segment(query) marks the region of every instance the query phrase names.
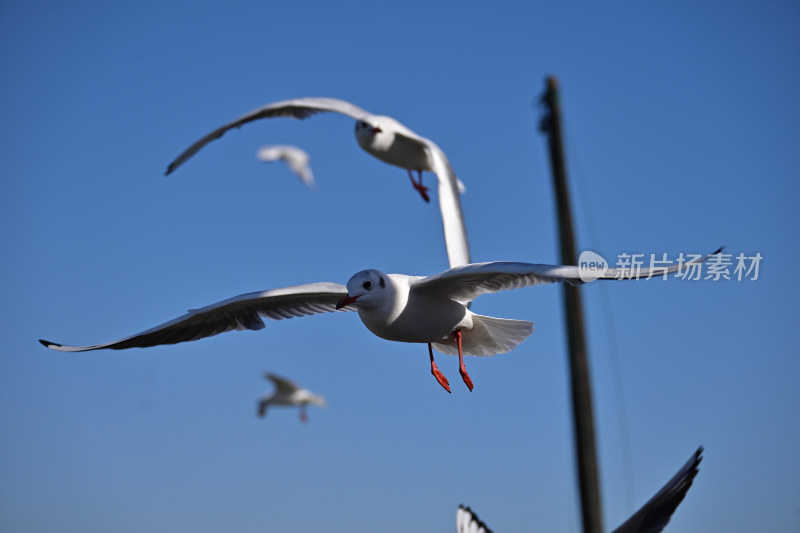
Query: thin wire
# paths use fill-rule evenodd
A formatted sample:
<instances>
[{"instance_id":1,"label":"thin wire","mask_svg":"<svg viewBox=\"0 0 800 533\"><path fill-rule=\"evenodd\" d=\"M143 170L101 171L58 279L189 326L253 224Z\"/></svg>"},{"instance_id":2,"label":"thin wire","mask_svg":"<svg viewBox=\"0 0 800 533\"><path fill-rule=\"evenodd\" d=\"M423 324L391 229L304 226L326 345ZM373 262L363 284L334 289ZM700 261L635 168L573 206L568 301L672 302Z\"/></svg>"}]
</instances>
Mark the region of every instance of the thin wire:
<instances>
[{"instance_id":1,"label":"thin wire","mask_svg":"<svg viewBox=\"0 0 800 533\"><path fill-rule=\"evenodd\" d=\"M601 287L600 293L608 350L612 373L618 416L620 436L620 447L626 487L626 498L629 509L633 509L634 503L634 480L632 464L631 443L622 375L613 310L607 284L597 284ZM567 137L572 155L570 159L576 161L573 175L577 178L574 180L582 208L582 212L588 221L588 231L591 243L600 243L595 231L596 226L589 196L585 182L576 141L569 133L572 128L566 126Z\"/></svg>"}]
</instances>

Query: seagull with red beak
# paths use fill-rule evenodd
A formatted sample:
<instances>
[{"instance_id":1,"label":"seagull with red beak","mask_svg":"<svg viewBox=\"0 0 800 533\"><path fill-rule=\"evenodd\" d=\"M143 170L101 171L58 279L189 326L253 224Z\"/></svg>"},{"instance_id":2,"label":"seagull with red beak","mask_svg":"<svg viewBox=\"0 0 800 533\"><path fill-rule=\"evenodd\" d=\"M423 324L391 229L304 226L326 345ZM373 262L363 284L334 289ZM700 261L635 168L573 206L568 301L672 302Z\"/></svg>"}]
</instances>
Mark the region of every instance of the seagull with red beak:
<instances>
[{"instance_id":1,"label":"seagull with red beak","mask_svg":"<svg viewBox=\"0 0 800 533\"><path fill-rule=\"evenodd\" d=\"M449 263L451 267L470 263L470 253L459 195L464 191L464 186L456 176L444 152L432 141L419 135L392 117L373 114L347 101L331 98L307 97L271 103L256 109L214 130L193 144L183 152L167 167L166 175L170 174L210 142L221 137L228 131L258 119L280 117L304 119L323 112L335 112L356 119L355 134L359 146L369 154L386 163L406 169L414 187L426 202L430 201L428 190L422 183L422 171L432 172L437 176L439 201ZM417 172L419 180L414 180L413 171Z\"/></svg>"},{"instance_id":2,"label":"seagull with red beak","mask_svg":"<svg viewBox=\"0 0 800 533\"><path fill-rule=\"evenodd\" d=\"M376 269L364 270L352 276L346 286L337 283L321 282L245 294L198 309L158 326L119 341L89 346L71 346L40 340L44 346L58 351L75 352L103 349L120 349L178 343L212 336L227 331L244 329L257 330L265 327L262 317L277 320L341 310L348 311L357 310L362 323L375 335L391 341L428 344L431 371L438 383L450 393L449 383L434 361L433 350L459 357L459 372L467 388L473 390L473 382L466 370L463 355L488 356L509 352L531 334L534 328L532 322L479 315L468 309L468 303L483 294L561 281L576 285L586 282L579 267L511 262L488 262L455 267L432 276L412 276L401 274L386 274ZM635 279L666 275L707 260L706 256L699 259L670 267L642 269L635 273L608 269L594 279Z\"/></svg>"}]
</instances>

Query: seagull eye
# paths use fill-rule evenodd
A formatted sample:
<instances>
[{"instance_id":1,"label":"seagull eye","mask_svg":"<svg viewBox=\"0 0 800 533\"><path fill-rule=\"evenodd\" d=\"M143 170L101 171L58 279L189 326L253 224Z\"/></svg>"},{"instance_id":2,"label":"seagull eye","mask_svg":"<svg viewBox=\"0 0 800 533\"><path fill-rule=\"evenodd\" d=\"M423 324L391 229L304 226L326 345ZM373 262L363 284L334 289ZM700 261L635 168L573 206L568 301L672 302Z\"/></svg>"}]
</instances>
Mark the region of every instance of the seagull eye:
<instances>
[{"instance_id":1,"label":"seagull eye","mask_svg":"<svg viewBox=\"0 0 800 533\"><path fill-rule=\"evenodd\" d=\"M371 281L366 281L363 283L363 287L367 290L370 290L371 288Z\"/></svg>"}]
</instances>

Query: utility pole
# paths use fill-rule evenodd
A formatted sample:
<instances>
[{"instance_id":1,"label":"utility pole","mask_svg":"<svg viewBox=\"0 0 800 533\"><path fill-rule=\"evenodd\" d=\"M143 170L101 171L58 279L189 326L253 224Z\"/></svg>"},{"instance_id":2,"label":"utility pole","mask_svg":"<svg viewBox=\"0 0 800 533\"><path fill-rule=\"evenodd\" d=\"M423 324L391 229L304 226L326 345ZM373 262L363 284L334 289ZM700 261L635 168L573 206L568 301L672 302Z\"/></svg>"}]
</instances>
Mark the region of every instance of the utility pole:
<instances>
[{"instance_id":1,"label":"utility pole","mask_svg":"<svg viewBox=\"0 0 800 533\"><path fill-rule=\"evenodd\" d=\"M577 466L584 533L602 533L602 518L598 468L595 440L591 388L588 364L581 295L578 287L563 283L569 359ZM539 127L548 138L557 209L557 214L560 243L561 265L577 265L576 248L567 183L562 131L560 102L557 80L552 76L547 78L545 91L541 98L542 105L545 110Z\"/></svg>"}]
</instances>

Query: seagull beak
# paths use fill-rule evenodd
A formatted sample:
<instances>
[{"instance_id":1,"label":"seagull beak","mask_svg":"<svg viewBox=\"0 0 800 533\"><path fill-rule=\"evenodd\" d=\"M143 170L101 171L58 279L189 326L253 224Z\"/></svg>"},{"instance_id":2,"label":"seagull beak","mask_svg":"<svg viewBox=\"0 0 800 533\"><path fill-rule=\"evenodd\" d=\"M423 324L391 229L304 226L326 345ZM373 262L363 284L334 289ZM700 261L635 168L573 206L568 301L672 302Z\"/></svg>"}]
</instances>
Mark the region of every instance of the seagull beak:
<instances>
[{"instance_id":1,"label":"seagull beak","mask_svg":"<svg viewBox=\"0 0 800 533\"><path fill-rule=\"evenodd\" d=\"M337 302L336 307L337 310L347 306L353 303L357 300L359 296L349 296L349 295L342 298Z\"/></svg>"},{"instance_id":2,"label":"seagull beak","mask_svg":"<svg viewBox=\"0 0 800 533\"><path fill-rule=\"evenodd\" d=\"M372 130L373 133L381 133L382 131L383 130L379 127L373 127Z\"/></svg>"}]
</instances>

